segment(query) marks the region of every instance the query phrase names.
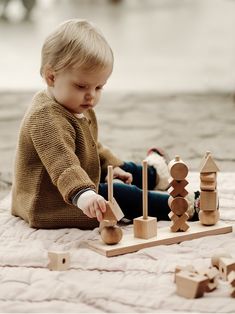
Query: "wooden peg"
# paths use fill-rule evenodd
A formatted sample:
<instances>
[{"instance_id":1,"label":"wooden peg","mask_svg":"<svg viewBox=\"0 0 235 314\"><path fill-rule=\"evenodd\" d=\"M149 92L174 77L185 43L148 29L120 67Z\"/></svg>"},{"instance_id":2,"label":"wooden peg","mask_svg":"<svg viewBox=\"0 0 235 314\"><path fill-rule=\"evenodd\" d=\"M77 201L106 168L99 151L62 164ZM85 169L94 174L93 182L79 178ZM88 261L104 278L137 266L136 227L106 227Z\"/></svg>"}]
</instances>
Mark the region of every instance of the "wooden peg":
<instances>
[{"instance_id":1,"label":"wooden peg","mask_svg":"<svg viewBox=\"0 0 235 314\"><path fill-rule=\"evenodd\" d=\"M48 252L48 256L49 260L48 268L51 270L61 271L66 270L69 268L70 264L70 256L69 252Z\"/></svg>"},{"instance_id":2,"label":"wooden peg","mask_svg":"<svg viewBox=\"0 0 235 314\"><path fill-rule=\"evenodd\" d=\"M107 212L103 213L103 220L111 220L111 221L115 220L119 221L120 220L124 217L124 215L121 209L113 196L113 168L112 166L108 166L108 201L106 204L106 211Z\"/></svg>"},{"instance_id":3,"label":"wooden peg","mask_svg":"<svg viewBox=\"0 0 235 314\"><path fill-rule=\"evenodd\" d=\"M143 170L142 176L142 180L143 200L143 219L148 219L148 188L147 173L147 169L148 165L146 160L144 160L142 164Z\"/></svg>"},{"instance_id":4,"label":"wooden peg","mask_svg":"<svg viewBox=\"0 0 235 314\"><path fill-rule=\"evenodd\" d=\"M148 214L148 195L147 174L147 169L148 165L146 160L145 159L142 163L142 180L143 200L143 216L134 219L133 223L134 231L134 236L138 238L148 239L157 235L157 221L156 217L149 217Z\"/></svg>"},{"instance_id":5,"label":"wooden peg","mask_svg":"<svg viewBox=\"0 0 235 314\"><path fill-rule=\"evenodd\" d=\"M109 202L113 202L113 166L110 166L109 164L108 169L108 200Z\"/></svg>"}]
</instances>

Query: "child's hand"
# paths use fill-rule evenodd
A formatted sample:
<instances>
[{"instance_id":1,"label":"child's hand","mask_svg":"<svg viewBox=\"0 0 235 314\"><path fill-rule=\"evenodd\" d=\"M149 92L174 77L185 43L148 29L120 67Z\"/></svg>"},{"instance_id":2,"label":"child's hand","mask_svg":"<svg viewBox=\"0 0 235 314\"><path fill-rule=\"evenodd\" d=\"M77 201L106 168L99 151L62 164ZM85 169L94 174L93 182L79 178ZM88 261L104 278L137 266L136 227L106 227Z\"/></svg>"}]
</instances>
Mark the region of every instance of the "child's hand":
<instances>
[{"instance_id":1,"label":"child's hand","mask_svg":"<svg viewBox=\"0 0 235 314\"><path fill-rule=\"evenodd\" d=\"M127 184L131 184L133 180L132 174L128 172L125 171L119 167L115 167L113 170L113 178L118 178L123 181L123 182Z\"/></svg>"},{"instance_id":2,"label":"child's hand","mask_svg":"<svg viewBox=\"0 0 235 314\"><path fill-rule=\"evenodd\" d=\"M106 210L106 200L101 196L91 190L90 190L81 194L79 198L78 197L77 205L83 212L85 214L90 218L92 218L96 217L99 222L103 220L103 214Z\"/></svg>"}]
</instances>

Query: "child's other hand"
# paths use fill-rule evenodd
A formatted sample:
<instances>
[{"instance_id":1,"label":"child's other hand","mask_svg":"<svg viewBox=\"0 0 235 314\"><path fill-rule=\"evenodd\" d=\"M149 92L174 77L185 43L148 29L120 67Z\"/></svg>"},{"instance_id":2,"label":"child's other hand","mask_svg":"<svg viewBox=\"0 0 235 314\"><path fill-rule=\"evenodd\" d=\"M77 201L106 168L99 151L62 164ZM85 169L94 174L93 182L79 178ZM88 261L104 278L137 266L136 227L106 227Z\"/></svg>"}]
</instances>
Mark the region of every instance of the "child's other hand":
<instances>
[{"instance_id":1,"label":"child's other hand","mask_svg":"<svg viewBox=\"0 0 235 314\"><path fill-rule=\"evenodd\" d=\"M106 210L106 200L101 196L91 190L90 190L80 194L82 195L78 198L77 205L83 212L85 214L90 218L92 218L96 217L99 222L103 220L103 214Z\"/></svg>"},{"instance_id":2,"label":"child's other hand","mask_svg":"<svg viewBox=\"0 0 235 314\"><path fill-rule=\"evenodd\" d=\"M127 184L131 184L133 180L132 174L128 172L125 171L119 167L115 167L113 170L113 178L117 178L122 180L123 182Z\"/></svg>"}]
</instances>

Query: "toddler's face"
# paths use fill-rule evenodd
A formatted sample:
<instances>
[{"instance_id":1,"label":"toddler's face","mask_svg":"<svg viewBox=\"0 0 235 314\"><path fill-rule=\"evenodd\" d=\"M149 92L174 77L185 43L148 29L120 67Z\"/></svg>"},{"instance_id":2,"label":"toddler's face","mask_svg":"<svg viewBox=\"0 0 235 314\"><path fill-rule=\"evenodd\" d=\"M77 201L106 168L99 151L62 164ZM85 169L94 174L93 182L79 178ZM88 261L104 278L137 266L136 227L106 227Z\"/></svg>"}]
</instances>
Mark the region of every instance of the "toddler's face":
<instances>
[{"instance_id":1,"label":"toddler's face","mask_svg":"<svg viewBox=\"0 0 235 314\"><path fill-rule=\"evenodd\" d=\"M79 69L72 69L66 70L62 72L56 73L54 77L54 83L50 90L55 100L66 108L73 113L83 113L85 110L93 108L98 102L101 95L101 91L103 87L106 83L112 71L112 67L108 67L103 70L99 70L91 72L87 72L83 70Z\"/></svg>"}]
</instances>

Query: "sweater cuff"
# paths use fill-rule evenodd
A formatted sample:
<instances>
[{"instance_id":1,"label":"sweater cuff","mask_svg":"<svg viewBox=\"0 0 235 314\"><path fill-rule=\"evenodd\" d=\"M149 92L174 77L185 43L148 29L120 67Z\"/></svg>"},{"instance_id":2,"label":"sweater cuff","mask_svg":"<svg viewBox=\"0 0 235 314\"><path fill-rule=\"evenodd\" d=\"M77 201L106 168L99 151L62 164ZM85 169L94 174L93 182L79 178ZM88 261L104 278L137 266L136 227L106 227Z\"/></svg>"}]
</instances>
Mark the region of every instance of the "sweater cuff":
<instances>
[{"instance_id":1,"label":"sweater cuff","mask_svg":"<svg viewBox=\"0 0 235 314\"><path fill-rule=\"evenodd\" d=\"M90 191L97 192L93 189L89 188L85 188L85 189L78 191L76 194L71 197L72 204L76 206L77 206L77 202L80 196L84 193L88 191Z\"/></svg>"},{"instance_id":2,"label":"sweater cuff","mask_svg":"<svg viewBox=\"0 0 235 314\"><path fill-rule=\"evenodd\" d=\"M57 186L63 198L68 204L72 204L71 199L72 195L81 190L88 188L95 190L96 190L96 188L95 184L91 181L89 177L85 172L81 172L81 168L77 166L75 166L67 169L60 175L57 182Z\"/></svg>"}]
</instances>

